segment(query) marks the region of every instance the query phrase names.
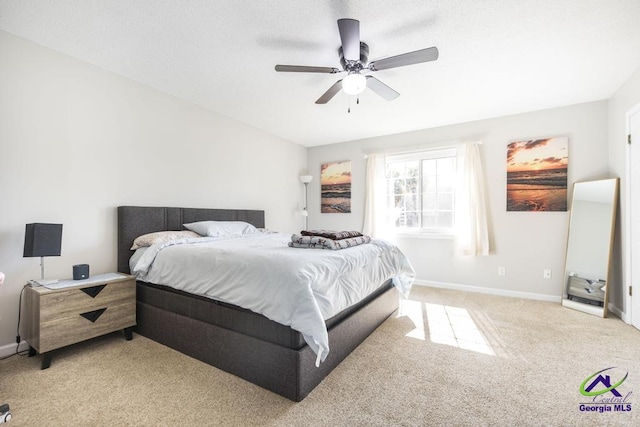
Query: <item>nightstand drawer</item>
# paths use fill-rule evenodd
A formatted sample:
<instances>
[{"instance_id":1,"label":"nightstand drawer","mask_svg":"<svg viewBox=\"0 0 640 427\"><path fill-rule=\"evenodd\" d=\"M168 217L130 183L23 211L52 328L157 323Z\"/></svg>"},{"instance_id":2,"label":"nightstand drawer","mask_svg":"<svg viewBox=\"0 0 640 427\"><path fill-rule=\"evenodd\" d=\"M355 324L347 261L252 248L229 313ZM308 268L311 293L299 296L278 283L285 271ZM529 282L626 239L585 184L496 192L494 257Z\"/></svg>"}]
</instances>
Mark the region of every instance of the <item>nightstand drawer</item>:
<instances>
[{"instance_id":1,"label":"nightstand drawer","mask_svg":"<svg viewBox=\"0 0 640 427\"><path fill-rule=\"evenodd\" d=\"M81 313L87 312L110 306L118 305L129 302L135 301L135 280L130 280L125 282L110 283L94 286L79 288L70 288L63 292L58 292L45 294L40 297L40 322L47 322L65 318Z\"/></svg>"},{"instance_id":2,"label":"nightstand drawer","mask_svg":"<svg viewBox=\"0 0 640 427\"><path fill-rule=\"evenodd\" d=\"M93 306L84 311L64 317L59 317L55 320L42 323L40 329L40 339L39 352L45 352L92 338L124 328L134 326L136 322L135 309L135 302L106 306Z\"/></svg>"}]
</instances>

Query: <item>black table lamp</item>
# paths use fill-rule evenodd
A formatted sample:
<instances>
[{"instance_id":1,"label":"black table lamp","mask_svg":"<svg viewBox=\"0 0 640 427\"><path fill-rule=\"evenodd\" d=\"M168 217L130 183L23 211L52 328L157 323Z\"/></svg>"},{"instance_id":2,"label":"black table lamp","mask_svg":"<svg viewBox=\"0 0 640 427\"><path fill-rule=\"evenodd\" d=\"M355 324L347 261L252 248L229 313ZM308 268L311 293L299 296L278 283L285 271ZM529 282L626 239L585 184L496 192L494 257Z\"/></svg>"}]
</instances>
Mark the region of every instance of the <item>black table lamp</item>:
<instances>
[{"instance_id":1,"label":"black table lamp","mask_svg":"<svg viewBox=\"0 0 640 427\"><path fill-rule=\"evenodd\" d=\"M41 257L41 284L44 280L44 256L61 256L62 224L33 223L31 224L26 224L24 251L23 257Z\"/></svg>"}]
</instances>

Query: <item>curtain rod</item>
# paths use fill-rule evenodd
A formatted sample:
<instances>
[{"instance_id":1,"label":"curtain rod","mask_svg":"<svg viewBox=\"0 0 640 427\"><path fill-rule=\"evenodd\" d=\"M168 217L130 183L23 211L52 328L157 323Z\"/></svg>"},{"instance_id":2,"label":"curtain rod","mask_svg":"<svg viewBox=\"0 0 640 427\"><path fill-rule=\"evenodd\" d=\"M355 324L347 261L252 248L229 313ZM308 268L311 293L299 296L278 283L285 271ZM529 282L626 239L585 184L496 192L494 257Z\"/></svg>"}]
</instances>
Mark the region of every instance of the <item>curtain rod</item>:
<instances>
[{"instance_id":1,"label":"curtain rod","mask_svg":"<svg viewBox=\"0 0 640 427\"><path fill-rule=\"evenodd\" d=\"M447 145L439 146L430 146L426 147L422 146L418 146L417 148L410 148L406 147L398 151L388 148L376 153L367 153L363 155L366 160L370 154L382 154L389 155L387 154L399 155L416 153L429 150L435 150L448 149L453 147L451 146L463 145L461 144L471 143L479 145L483 145L483 140L478 140L479 141L457 142L451 143Z\"/></svg>"}]
</instances>

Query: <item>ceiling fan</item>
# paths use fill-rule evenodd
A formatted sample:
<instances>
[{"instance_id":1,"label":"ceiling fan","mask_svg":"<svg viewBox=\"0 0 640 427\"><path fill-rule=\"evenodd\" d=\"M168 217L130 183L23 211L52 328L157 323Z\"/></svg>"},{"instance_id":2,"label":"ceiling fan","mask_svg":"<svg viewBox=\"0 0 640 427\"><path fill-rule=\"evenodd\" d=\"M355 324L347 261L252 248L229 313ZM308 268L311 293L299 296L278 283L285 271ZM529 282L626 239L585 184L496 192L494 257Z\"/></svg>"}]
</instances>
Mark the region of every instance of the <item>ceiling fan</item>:
<instances>
[{"instance_id":1,"label":"ceiling fan","mask_svg":"<svg viewBox=\"0 0 640 427\"><path fill-rule=\"evenodd\" d=\"M337 21L342 45L338 50L342 69L331 67L284 65L276 65L275 70L279 72L297 72L334 74L346 71L347 75L333 84L316 102L316 104L325 104L329 101L342 89L349 95L357 95L363 92L367 87L388 101L395 99L401 94L373 76L363 73L372 72L437 60L439 53L437 47L431 47L382 59L368 63L369 46L360 40L360 24L358 20L352 19L341 19Z\"/></svg>"}]
</instances>

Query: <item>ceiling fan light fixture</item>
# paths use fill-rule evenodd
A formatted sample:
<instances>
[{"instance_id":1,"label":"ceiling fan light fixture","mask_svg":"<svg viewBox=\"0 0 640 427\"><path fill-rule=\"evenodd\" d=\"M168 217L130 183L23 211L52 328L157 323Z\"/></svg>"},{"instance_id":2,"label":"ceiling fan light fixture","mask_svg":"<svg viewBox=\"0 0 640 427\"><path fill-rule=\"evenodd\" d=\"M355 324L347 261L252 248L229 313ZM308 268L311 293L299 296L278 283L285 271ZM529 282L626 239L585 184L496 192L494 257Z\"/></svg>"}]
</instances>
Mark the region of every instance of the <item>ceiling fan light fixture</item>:
<instances>
[{"instance_id":1,"label":"ceiling fan light fixture","mask_svg":"<svg viewBox=\"0 0 640 427\"><path fill-rule=\"evenodd\" d=\"M349 73L342 81L342 87L345 93L352 95L357 95L363 92L366 88L366 77L358 73Z\"/></svg>"}]
</instances>

